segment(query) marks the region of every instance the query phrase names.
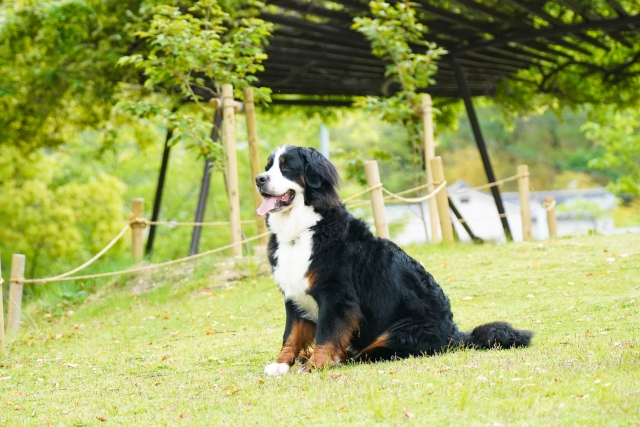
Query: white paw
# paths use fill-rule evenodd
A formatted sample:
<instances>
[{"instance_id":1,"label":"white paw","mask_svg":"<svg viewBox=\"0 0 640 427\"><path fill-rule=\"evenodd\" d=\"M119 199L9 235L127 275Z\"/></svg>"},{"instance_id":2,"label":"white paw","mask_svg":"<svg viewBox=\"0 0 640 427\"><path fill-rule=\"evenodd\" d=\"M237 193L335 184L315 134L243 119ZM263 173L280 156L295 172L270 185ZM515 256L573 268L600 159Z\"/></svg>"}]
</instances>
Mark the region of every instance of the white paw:
<instances>
[{"instance_id":1,"label":"white paw","mask_svg":"<svg viewBox=\"0 0 640 427\"><path fill-rule=\"evenodd\" d=\"M290 367L288 364L284 363L278 363L274 362L274 363L267 365L264 370L264 373L268 375L283 375L287 373L289 371Z\"/></svg>"}]
</instances>

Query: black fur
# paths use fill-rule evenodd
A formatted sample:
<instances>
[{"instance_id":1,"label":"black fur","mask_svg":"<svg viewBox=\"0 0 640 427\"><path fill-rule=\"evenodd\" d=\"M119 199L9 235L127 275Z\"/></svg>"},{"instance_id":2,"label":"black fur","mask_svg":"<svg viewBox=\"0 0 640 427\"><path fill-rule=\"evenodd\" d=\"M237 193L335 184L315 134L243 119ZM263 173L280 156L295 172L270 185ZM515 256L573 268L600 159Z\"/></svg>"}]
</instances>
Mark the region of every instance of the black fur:
<instances>
[{"instance_id":1,"label":"black fur","mask_svg":"<svg viewBox=\"0 0 640 427\"><path fill-rule=\"evenodd\" d=\"M288 179L304 184L305 204L312 206L323 218L312 227L313 237L312 253L308 274L314 278L307 292L317 302L319 309L315 333L316 348L329 344L343 352L339 359L376 360L433 354L462 346L480 349L522 347L529 345L533 332L515 329L507 323L497 322L479 326L470 332L460 332L454 322L449 299L430 273L391 241L375 237L363 221L352 216L340 202L336 192L339 177L336 168L315 149L293 148L287 151L288 170L282 173ZM286 344L293 323L301 319L301 313L287 301L287 330L283 339ZM278 262L287 262L273 257L278 245L276 237L272 235L269 244L269 259L274 269Z\"/></svg>"}]
</instances>

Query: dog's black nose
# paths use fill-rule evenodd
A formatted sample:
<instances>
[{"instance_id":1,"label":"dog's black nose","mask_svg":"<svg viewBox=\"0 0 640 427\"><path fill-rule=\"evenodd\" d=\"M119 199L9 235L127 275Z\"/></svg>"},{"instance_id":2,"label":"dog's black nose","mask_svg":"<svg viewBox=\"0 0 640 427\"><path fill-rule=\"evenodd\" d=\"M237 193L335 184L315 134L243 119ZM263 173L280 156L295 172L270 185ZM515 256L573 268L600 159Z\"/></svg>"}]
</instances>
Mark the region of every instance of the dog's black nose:
<instances>
[{"instance_id":1,"label":"dog's black nose","mask_svg":"<svg viewBox=\"0 0 640 427\"><path fill-rule=\"evenodd\" d=\"M268 175L264 174L261 174L256 177L256 185L259 186L264 185L269 179Z\"/></svg>"}]
</instances>

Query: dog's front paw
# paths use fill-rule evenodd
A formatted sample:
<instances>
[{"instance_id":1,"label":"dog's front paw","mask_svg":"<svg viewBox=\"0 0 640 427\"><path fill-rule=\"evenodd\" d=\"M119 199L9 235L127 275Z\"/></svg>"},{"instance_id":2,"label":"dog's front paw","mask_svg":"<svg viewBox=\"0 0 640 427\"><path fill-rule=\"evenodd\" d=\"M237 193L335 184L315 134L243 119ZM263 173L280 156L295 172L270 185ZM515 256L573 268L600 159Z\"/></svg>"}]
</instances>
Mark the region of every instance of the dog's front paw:
<instances>
[{"instance_id":1,"label":"dog's front paw","mask_svg":"<svg viewBox=\"0 0 640 427\"><path fill-rule=\"evenodd\" d=\"M290 367L288 364L284 363L280 363L274 362L274 363L267 365L264 370L264 373L268 375L283 375L285 374L289 371Z\"/></svg>"}]
</instances>

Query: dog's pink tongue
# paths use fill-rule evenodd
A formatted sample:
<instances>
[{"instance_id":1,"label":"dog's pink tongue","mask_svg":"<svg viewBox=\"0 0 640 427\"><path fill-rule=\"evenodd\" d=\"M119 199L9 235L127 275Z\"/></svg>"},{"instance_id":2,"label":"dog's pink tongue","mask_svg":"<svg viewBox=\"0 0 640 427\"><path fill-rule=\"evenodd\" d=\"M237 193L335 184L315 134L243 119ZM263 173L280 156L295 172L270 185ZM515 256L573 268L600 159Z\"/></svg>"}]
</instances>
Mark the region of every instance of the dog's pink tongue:
<instances>
[{"instance_id":1,"label":"dog's pink tongue","mask_svg":"<svg viewBox=\"0 0 640 427\"><path fill-rule=\"evenodd\" d=\"M271 210L275 209L276 205L277 198L275 197L265 197L261 205L257 210L257 213L262 216L266 215Z\"/></svg>"}]
</instances>

